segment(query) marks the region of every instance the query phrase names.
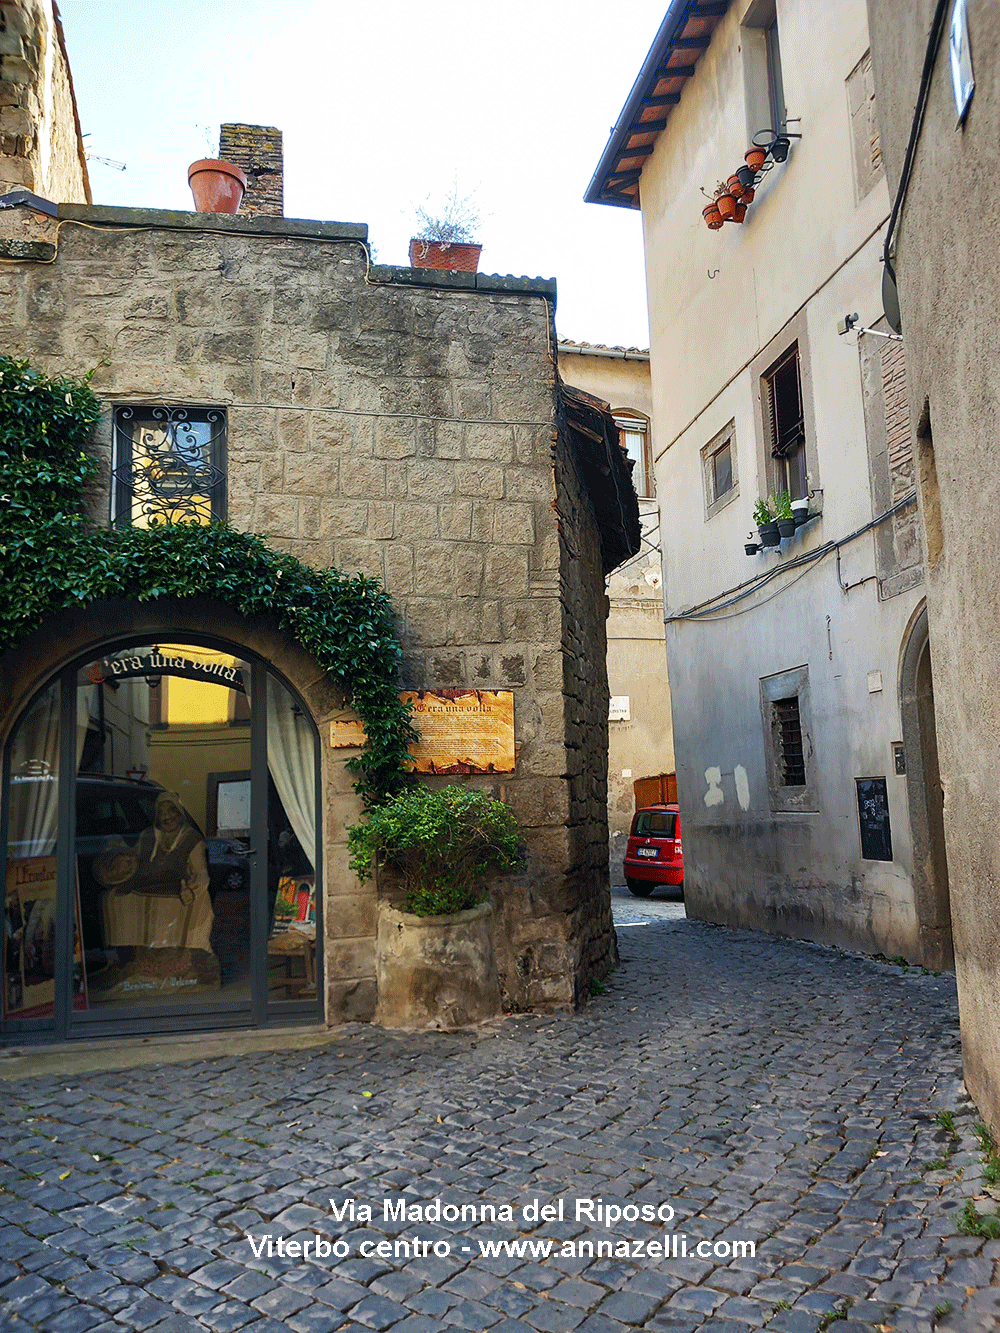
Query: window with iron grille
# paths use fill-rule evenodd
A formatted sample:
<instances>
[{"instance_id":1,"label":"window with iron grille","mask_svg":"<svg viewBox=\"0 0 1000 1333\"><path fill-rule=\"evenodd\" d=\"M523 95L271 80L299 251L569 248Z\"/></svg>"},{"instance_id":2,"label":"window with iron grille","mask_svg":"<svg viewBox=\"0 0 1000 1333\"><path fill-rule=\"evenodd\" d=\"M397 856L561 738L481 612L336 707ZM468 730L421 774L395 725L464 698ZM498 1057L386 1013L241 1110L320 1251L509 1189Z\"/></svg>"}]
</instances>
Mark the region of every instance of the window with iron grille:
<instances>
[{"instance_id":1,"label":"window with iron grille","mask_svg":"<svg viewBox=\"0 0 1000 1333\"><path fill-rule=\"evenodd\" d=\"M190 521L206 524L226 518L226 414L224 409L157 405L129 405L116 408L113 415L112 520L116 525L141 527Z\"/></svg>"},{"instance_id":2,"label":"window with iron grille","mask_svg":"<svg viewBox=\"0 0 1000 1333\"><path fill-rule=\"evenodd\" d=\"M766 767L771 810L806 813L818 810L815 782L815 763L812 736L809 673L806 665L760 679L760 702L764 735Z\"/></svg>"},{"instance_id":3,"label":"window with iron grille","mask_svg":"<svg viewBox=\"0 0 1000 1333\"><path fill-rule=\"evenodd\" d=\"M809 493L805 422L798 343L789 348L761 377L766 444L772 461L772 489L777 493L788 490L793 500L806 497Z\"/></svg>"},{"instance_id":4,"label":"window with iron grille","mask_svg":"<svg viewBox=\"0 0 1000 1333\"><path fill-rule=\"evenodd\" d=\"M774 701L773 705L775 724L775 735L776 753L781 786L792 787L805 785L805 765L798 695Z\"/></svg>"}]
</instances>

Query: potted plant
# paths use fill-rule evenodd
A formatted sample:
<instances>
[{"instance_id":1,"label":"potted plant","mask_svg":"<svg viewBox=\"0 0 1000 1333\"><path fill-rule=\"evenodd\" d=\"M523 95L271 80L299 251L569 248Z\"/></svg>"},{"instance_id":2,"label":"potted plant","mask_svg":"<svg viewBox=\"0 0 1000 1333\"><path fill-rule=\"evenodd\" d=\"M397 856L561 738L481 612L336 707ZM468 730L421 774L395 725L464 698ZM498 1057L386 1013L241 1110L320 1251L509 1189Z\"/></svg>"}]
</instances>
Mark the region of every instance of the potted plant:
<instances>
[{"instance_id":1,"label":"potted plant","mask_svg":"<svg viewBox=\"0 0 1000 1333\"><path fill-rule=\"evenodd\" d=\"M780 544L780 536L775 518L767 499L762 497L757 500L754 506L753 515L762 547L772 547Z\"/></svg>"},{"instance_id":2,"label":"potted plant","mask_svg":"<svg viewBox=\"0 0 1000 1333\"><path fill-rule=\"evenodd\" d=\"M784 490L778 496L773 498L773 510L780 537L784 539L794 535L796 524L794 515L792 510L790 494L788 490Z\"/></svg>"},{"instance_id":3,"label":"potted plant","mask_svg":"<svg viewBox=\"0 0 1000 1333\"><path fill-rule=\"evenodd\" d=\"M454 185L440 212L430 212L422 206L416 207L417 235L410 239L409 258L412 267L477 272L482 245L475 241L475 236L481 225L481 216L472 196L459 196L456 185Z\"/></svg>"},{"instance_id":4,"label":"potted plant","mask_svg":"<svg viewBox=\"0 0 1000 1333\"><path fill-rule=\"evenodd\" d=\"M188 170L188 179L197 212L235 214L239 208L247 188L247 177L240 168L231 163L215 159L201 159L191 164Z\"/></svg>"},{"instance_id":5,"label":"potted plant","mask_svg":"<svg viewBox=\"0 0 1000 1333\"><path fill-rule=\"evenodd\" d=\"M809 505L809 497L805 496L791 501L791 507L795 522L797 527L805 523L809 517L808 509Z\"/></svg>"},{"instance_id":6,"label":"potted plant","mask_svg":"<svg viewBox=\"0 0 1000 1333\"><path fill-rule=\"evenodd\" d=\"M511 870L521 863L520 829L509 807L485 793L455 785L435 789L416 787L369 811L364 822L346 830L350 864L362 879L383 870L391 872L398 890L396 903L387 894L379 900L376 939L377 1021L386 1027L455 1029L477 1023L500 1013L500 991L493 944L493 911L481 881L488 870Z\"/></svg>"}]
</instances>

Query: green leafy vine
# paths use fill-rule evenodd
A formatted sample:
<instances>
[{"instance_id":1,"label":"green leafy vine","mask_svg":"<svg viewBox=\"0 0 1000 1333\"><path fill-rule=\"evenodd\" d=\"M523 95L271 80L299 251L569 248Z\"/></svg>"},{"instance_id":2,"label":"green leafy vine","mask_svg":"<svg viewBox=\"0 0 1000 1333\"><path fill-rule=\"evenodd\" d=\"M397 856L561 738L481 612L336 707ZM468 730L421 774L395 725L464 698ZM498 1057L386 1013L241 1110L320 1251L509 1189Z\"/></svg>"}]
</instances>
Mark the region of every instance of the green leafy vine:
<instances>
[{"instance_id":1,"label":"green leafy vine","mask_svg":"<svg viewBox=\"0 0 1000 1333\"><path fill-rule=\"evenodd\" d=\"M99 467L87 448L102 408L89 379L48 378L32 370L28 362L0 356L0 652L19 644L52 614L110 597L139 601L210 596L226 603L247 619L269 614L332 675L363 721L368 739L362 754L349 762L365 806L373 807L406 785L408 743L415 737L407 707L398 696L398 678L402 655L389 596L377 579L311 568L289 555L273 551L259 538L223 524L184 523L117 530L94 527L83 514L83 493Z\"/></svg>"}]
</instances>

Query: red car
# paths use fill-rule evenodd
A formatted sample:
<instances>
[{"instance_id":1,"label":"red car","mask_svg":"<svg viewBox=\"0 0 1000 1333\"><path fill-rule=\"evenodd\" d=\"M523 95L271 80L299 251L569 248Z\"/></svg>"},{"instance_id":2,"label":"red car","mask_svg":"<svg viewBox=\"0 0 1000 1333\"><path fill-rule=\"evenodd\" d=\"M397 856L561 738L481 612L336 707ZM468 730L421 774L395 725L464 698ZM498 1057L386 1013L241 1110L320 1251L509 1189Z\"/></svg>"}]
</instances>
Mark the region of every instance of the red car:
<instances>
[{"instance_id":1,"label":"red car","mask_svg":"<svg viewBox=\"0 0 1000 1333\"><path fill-rule=\"evenodd\" d=\"M637 811L633 818L624 861L625 882L632 895L646 898L659 884L683 888L684 872L679 807L675 804L658 804Z\"/></svg>"}]
</instances>

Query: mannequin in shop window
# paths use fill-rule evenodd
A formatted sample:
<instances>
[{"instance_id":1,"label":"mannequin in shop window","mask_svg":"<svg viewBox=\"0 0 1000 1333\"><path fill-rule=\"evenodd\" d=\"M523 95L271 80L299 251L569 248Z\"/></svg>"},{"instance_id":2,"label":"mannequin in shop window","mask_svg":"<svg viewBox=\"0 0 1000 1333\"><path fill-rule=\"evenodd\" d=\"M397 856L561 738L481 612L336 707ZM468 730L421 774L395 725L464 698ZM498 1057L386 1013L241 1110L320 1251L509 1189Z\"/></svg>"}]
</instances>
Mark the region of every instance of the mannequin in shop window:
<instances>
[{"instance_id":1,"label":"mannequin in shop window","mask_svg":"<svg viewBox=\"0 0 1000 1333\"><path fill-rule=\"evenodd\" d=\"M94 875L108 890L103 896L103 916L106 948L117 951L120 963L125 950L134 950L128 969L134 980L117 975L107 978L113 984L120 983L123 991L165 991L219 986L219 965L209 943L214 921L205 840L174 793L163 791L156 798L153 825L143 831L132 849L119 840L94 861Z\"/></svg>"}]
</instances>

